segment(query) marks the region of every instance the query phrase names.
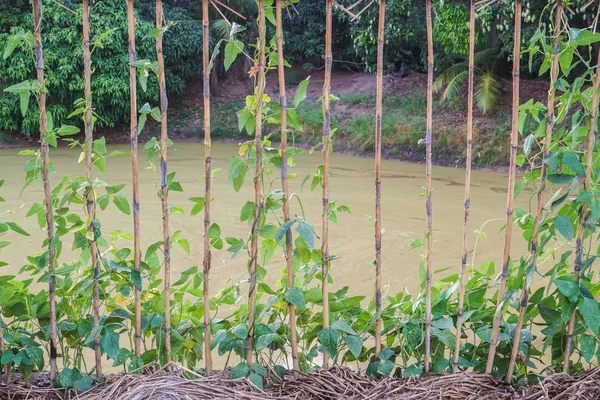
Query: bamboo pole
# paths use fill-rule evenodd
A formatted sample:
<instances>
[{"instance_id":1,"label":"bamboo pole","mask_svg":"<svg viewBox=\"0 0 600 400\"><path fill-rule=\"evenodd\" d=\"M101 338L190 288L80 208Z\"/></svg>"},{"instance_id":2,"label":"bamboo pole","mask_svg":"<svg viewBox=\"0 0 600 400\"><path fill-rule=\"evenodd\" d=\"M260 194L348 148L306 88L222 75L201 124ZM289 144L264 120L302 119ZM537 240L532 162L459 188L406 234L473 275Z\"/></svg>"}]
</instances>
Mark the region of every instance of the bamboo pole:
<instances>
[{"instance_id":1,"label":"bamboo pole","mask_svg":"<svg viewBox=\"0 0 600 400\"><path fill-rule=\"evenodd\" d=\"M332 0L326 0L326 27L325 50L325 71L323 91L323 157L322 204L323 208L322 215L322 243L321 247L322 255L321 261L322 273L323 329L329 328L329 313L328 290L327 280L329 271L328 232L329 186L329 161L331 124L330 105L331 80L332 60ZM328 369L329 363L329 357L327 353L323 351L323 367Z\"/></svg>"},{"instance_id":2,"label":"bamboo pole","mask_svg":"<svg viewBox=\"0 0 600 400\"><path fill-rule=\"evenodd\" d=\"M167 129L167 96L164 67L162 22L164 18L162 0L156 0L156 26L160 31L156 41L156 46L160 100L161 123L160 152L160 170L161 182L160 180L164 250L164 284L165 312L165 346L167 363L171 362L171 352L170 333L171 329L170 312L170 287L171 283L170 270L170 243L168 213L167 184L167 140L168 136Z\"/></svg>"},{"instance_id":3,"label":"bamboo pole","mask_svg":"<svg viewBox=\"0 0 600 400\"><path fill-rule=\"evenodd\" d=\"M92 178L92 159L93 137L91 78L90 26L89 19L89 5L88 0L83 0L83 47L84 69L84 83L85 113L84 117L85 121L85 137L86 165L85 176L89 186L87 191L86 200L87 213L91 218L88 230L93 233L95 229L94 225L95 217L95 205L94 194L91 186ZM100 306L99 283L98 249L96 240L92 238L89 242L91 250L91 260L93 271L93 327L95 328L99 325ZM100 334L94 340L94 348L96 375L98 378L102 378L102 368Z\"/></svg>"},{"instance_id":4,"label":"bamboo pole","mask_svg":"<svg viewBox=\"0 0 600 400\"><path fill-rule=\"evenodd\" d=\"M557 0L554 23L554 37L553 54L550 75L550 82L547 103L548 110L542 160L549 154L554 123L555 93L555 83L557 79L559 68L559 59L562 5L561 0ZM539 232L542 214L547 174L547 163L541 162L540 185L537 195L537 204L535 217L533 234L531 239L529 261L535 270L537 259L537 248L539 241ZM520 305L520 309L511 356L506 378L507 382L511 382L515 366L516 360L519 350L520 339L529 297L529 279L526 278L523 287Z\"/></svg>"},{"instance_id":5,"label":"bamboo pole","mask_svg":"<svg viewBox=\"0 0 600 400\"><path fill-rule=\"evenodd\" d=\"M586 159L586 175L584 179L584 191L589 191L592 177L593 155L595 144L595 135L598 113L598 93L600 85L600 69L596 68L594 84L592 90L592 102L590 116L590 125L587 138ZM574 267L574 280L579 283L583 252L583 242L585 234L585 230L584 223L587 215L588 205L587 200L582 206L580 211L576 239L576 253ZM568 373L569 369L570 354L571 354L574 329L576 313L577 309L574 309L571 315L568 326L566 347L564 355L563 372ZM598 49L598 59L597 64L600 64L600 49Z\"/></svg>"},{"instance_id":6,"label":"bamboo pole","mask_svg":"<svg viewBox=\"0 0 600 400\"><path fill-rule=\"evenodd\" d=\"M278 71L281 118L280 132L281 136L281 174L283 197L283 206L284 222L290 221L289 199L288 174L287 139L287 100L286 93L283 48L282 0L276 0L276 30L278 62ZM292 360L294 375L296 379L299 377L299 366L295 306L290 301L288 303L290 326L290 333ZM294 287L293 250L292 230L288 229L285 237L286 249L285 254L287 270L287 280L288 288Z\"/></svg>"},{"instance_id":7,"label":"bamboo pole","mask_svg":"<svg viewBox=\"0 0 600 400\"><path fill-rule=\"evenodd\" d=\"M256 303L256 273L258 258L258 226L260 221L262 210L261 198L262 154L261 150L262 140L262 107L265 82L265 66L266 62L265 47L266 28L264 0L258 0L258 25L259 35L258 42L259 54L257 78L257 87L255 91L256 97L256 109L255 138L256 158L254 182L254 210L255 214L252 227L251 252L249 285L249 309L248 332L248 345L246 353L246 360L249 365L252 361L254 338Z\"/></svg>"},{"instance_id":8,"label":"bamboo pole","mask_svg":"<svg viewBox=\"0 0 600 400\"><path fill-rule=\"evenodd\" d=\"M210 322L209 274L211 266L211 256L209 232L210 222L211 186L211 124L210 103L209 38L209 0L202 0L203 51L203 98L204 118L205 184L204 234L203 287L204 327L204 343L205 371L207 376L210 376L212 369L212 363L210 343L211 333Z\"/></svg>"},{"instance_id":9,"label":"bamboo pole","mask_svg":"<svg viewBox=\"0 0 600 400\"><path fill-rule=\"evenodd\" d=\"M502 267L500 285L497 297L497 308L493 320L493 326L487 363L486 368L486 373L490 374L493 368L496 350L498 343L498 338L504 303L504 298L508 275L508 270L510 259L510 250L512 235L512 216L514 209L514 191L516 175L516 159L518 147L519 91L520 55L521 27L522 0L516 0L515 9L513 62L513 72L512 122L509 175L507 190L507 199L505 237Z\"/></svg>"},{"instance_id":10,"label":"bamboo pole","mask_svg":"<svg viewBox=\"0 0 600 400\"><path fill-rule=\"evenodd\" d=\"M426 242L426 301L425 324L425 351L424 372L429 372L431 357L430 342L431 344L431 335L430 331L432 318L431 313L431 308L432 262L431 258L433 249L433 221L431 177L432 161L432 131L433 97L433 84L434 62L433 44L432 21L432 0L426 0L426 14L428 50L427 102L426 135L426 198L427 225Z\"/></svg>"},{"instance_id":11,"label":"bamboo pole","mask_svg":"<svg viewBox=\"0 0 600 400\"><path fill-rule=\"evenodd\" d=\"M52 207L52 201L51 186L49 168L49 152L46 127L47 125L46 102L43 50L41 33L42 21L42 13L40 0L33 0L34 27L36 71L38 83L40 88L38 101L40 116L39 124L40 126L40 134L43 184L45 199L48 251L49 291L49 333L50 339L49 343L50 349L50 380L52 387L57 377L57 334L55 289L56 285L55 268L54 227Z\"/></svg>"},{"instance_id":12,"label":"bamboo pole","mask_svg":"<svg viewBox=\"0 0 600 400\"><path fill-rule=\"evenodd\" d=\"M382 134L381 130L382 120L383 88L384 37L385 19L385 0L380 0L379 13L377 51L376 103L375 142L375 250L376 256L375 260L376 266L375 300L376 308L376 313L380 313L382 308L381 273L382 257L381 253L382 241L381 206L381 146ZM380 314L376 321L375 350L375 356L378 361L381 346L381 340L382 320Z\"/></svg>"},{"instance_id":13,"label":"bamboo pole","mask_svg":"<svg viewBox=\"0 0 600 400\"><path fill-rule=\"evenodd\" d=\"M132 65L136 60L135 25L135 20L133 0L127 0L129 61L130 65L129 71L130 83L130 133L132 172L133 200L134 247L134 270L139 272L141 261L141 244L139 214L139 189L138 166L138 138L137 103L136 68ZM141 305L140 290L136 287L134 291L135 311L135 325L134 329L135 335L134 353L137 358L141 353Z\"/></svg>"},{"instance_id":14,"label":"bamboo pole","mask_svg":"<svg viewBox=\"0 0 600 400\"><path fill-rule=\"evenodd\" d=\"M475 32L475 19L476 15L475 4L475 0L470 0L470 23L468 73L468 101L466 155L465 177L464 216L462 244L461 259L461 275L459 293L459 300L456 325L456 338L453 363L453 373L458 372L459 368L460 347L463 318L466 277L466 270L468 250L468 226L470 211L471 170L472 164L473 119L474 76Z\"/></svg>"}]
</instances>

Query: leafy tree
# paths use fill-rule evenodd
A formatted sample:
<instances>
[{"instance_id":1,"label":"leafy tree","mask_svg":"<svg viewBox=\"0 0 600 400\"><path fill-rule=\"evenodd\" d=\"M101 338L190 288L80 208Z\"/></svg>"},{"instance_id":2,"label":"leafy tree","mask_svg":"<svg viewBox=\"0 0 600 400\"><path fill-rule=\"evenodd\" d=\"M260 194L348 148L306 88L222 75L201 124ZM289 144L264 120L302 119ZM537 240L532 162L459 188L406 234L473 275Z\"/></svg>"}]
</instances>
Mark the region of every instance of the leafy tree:
<instances>
[{"instance_id":1,"label":"leafy tree","mask_svg":"<svg viewBox=\"0 0 600 400\"><path fill-rule=\"evenodd\" d=\"M96 112L103 117L97 119L96 126L112 126L127 119L129 115L129 103L128 58L126 21L127 15L125 2L114 0L98 0L91 9L92 46L96 47L92 55L93 74L92 83ZM76 0L61 1L65 8L50 0L43 3L45 19L44 51L48 96L48 109L58 124L67 119L74 102L83 96L81 24L82 8ZM201 54L201 26L180 8L166 8L165 13L168 20L176 22L165 35L165 49L167 88L172 93L183 92L187 80L200 73L201 66L197 61ZM9 93L1 93L0 98L0 130L17 131L29 135L37 130L38 119L36 106L32 103L27 114L21 116L19 110L19 98ZM3 89L33 77L35 73L31 62L32 52L27 42L21 40L11 57L0 59L0 81ZM32 23L28 2L18 1L13 5L0 5L0 49L6 50L9 45L11 35L30 32ZM154 38L143 38L154 29L154 15L143 9L137 16L137 39L138 59L154 59ZM155 85L148 83L148 93L140 92L139 103L156 100L159 95ZM151 75L150 80L157 79Z\"/></svg>"}]
</instances>

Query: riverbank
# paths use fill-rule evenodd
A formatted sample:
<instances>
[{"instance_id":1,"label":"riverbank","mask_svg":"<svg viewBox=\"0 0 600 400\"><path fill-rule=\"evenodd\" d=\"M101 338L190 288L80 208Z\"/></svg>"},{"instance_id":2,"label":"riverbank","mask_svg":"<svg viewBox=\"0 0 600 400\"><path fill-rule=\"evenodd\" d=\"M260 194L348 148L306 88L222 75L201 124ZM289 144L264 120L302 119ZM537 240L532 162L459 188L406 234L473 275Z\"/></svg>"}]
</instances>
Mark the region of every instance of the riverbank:
<instances>
[{"instance_id":1,"label":"riverbank","mask_svg":"<svg viewBox=\"0 0 600 400\"><path fill-rule=\"evenodd\" d=\"M426 75L413 73L405 77L387 75L384 80L383 114L382 125L383 155L385 159L422 163L425 158L425 146L419 142L425 135L426 85ZM374 147L375 75L336 70L332 78L332 92L339 100L332 102L333 151L364 157L373 157ZM475 110L474 121L473 166L480 169L507 170L509 155L509 139L511 127L510 104L511 97L510 82L503 82L504 91L496 110L485 114ZM437 95L434 101L433 142L433 161L436 165L460 167L465 163L466 123L466 103L463 94L458 100L441 103ZM248 85L231 74L229 79L221 83L219 94L212 97L212 134L214 142L238 142L251 139L248 135L239 132L236 113L244 107L244 99L248 92ZM200 80L189 82L185 95L172 99L169 110L169 135L175 141L203 142L202 86ZM310 148L320 143L322 132L322 115L320 101L323 79L323 71L314 71L310 77L306 100L297 110L304 131L292 133L291 140L299 147ZM109 144L129 143L129 128L126 123L112 128L97 129L96 136L104 136ZM531 97L543 101L547 88L547 83L540 81L523 81L520 102L525 102ZM0 148L32 146L36 141L5 133L0 136ZM159 134L158 124L149 119L139 141L144 142ZM295 76L288 88L288 97L293 98L297 83L309 77L307 72ZM276 74L270 74L267 84L267 94L276 99ZM266 132L275 143L279 138L278 125L266 126Z\"/></svg>"}]
</instances>

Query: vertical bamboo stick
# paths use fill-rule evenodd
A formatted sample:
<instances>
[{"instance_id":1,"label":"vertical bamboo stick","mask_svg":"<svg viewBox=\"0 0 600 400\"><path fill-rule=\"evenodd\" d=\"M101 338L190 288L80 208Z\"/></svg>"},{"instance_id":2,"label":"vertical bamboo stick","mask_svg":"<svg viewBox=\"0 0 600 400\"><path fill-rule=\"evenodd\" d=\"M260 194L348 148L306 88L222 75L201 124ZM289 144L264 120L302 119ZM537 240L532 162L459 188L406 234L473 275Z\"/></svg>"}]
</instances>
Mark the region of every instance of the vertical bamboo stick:
<instances>
[{"instance_id":1,"label":"vertical bamboo stick","mask_svg":"<svg viewBox=\"0 0 600 400\"><path fill-rule=\"evenodd\" d=\"M460 342L462 329L466 278L466 269L468 250L468 226L470 210L470 201L471 179L473 127L473 108L474 86L475 20L476 15L475 4L475 0L470 0L470 23L468 73L468 101L466 155L465 178L464 217L461 260L461 273L459 293L459 300L456 327L456 338L453 363L453 372L457 373L459 368L460 346Z\"/></svg>"},{"instance_id":2,"label":"vertical bamboo stick","mask_svg":"<svg viewBox=\"0 0 600 400\"><path fill-rule=\"evenodd\" d=\"M167 129L167 96L164 67L162 22L164 18L162 0L156 0L156 26L160 31L156 41L156 49L159 75L158 73L160 100L161 123L160 152L161 199L163 230L164 254L164 279L165 317L165 346L167 363L171 361L171 352L170 333L171 329L170 312L170 252L169 221L167 191L167 140L168 136Z\"/></svg>"},{"instance_id":3,"label":"vertical bamboo stick","mask_svg":"<svg viewBox=\"0 0 600 400\"><path fill-rule=\"evenodd\" d=\"M281 174L283 197L283 206L284 222L290 221L289 199L288 174L287 139L287 100L286 93L283 48L282 0L276 0L276 30L278 62L278 71L281 118L280 132L281 136ZM295 378L299 378L299 366L296 323L295 307L290 301L288 303L290 326L290 331L292 362ZM286 249L285 254L287 270L287 280L288 288L294 287L293 249L292 232L289 228L286 232Z\"/></svg>"},{"instance_id":4,"label":"vertical bamboo stick","mask_svg":"<svg viewBox=\"0 0 600 400\"><path fill-rule=\"evenodd\" d=\"M331 80L332 60L332 0L326 0L326 26L325 49L325 71L323 91L323 159L322 204L323 208L322 215L322 243L321 247L322 255L321 261L322 267L322 288L323 310L323 328L329 328L329 309L327 281L329 268L328 235L329 183L329 156L331 124L330 105ZM323 367L328 369L329 363L329 357L327 353L323 351Z\"/></svg>"},{"instance_id":5,"label":"vertical bamboo stick","mask_svg":"<svg viewBox=\"0 0 600 400\"><path fill-rule=\"evenodd\" d=\"M590 125L587 138L586 159L586 175L584 179L584 191L589 191L590 186L593 162L593 153L595 145L595 139L598 111L598 93L600 85L600 69L596 67L595 78L592 91L592 102L590 116ZM579 213L579 218L576 239L576 256L574 266L574 278L577 283L579 281L583 254L583 242L585 234L585 230L584 223L587 215L588 205L587 200L582 206ZM572 312L568 326L566 347L564 355L563 372L568 373L570 356L572 348L572 344L576 313L576 309ZM598 59L597 64L600 64L600 49L598 49Z\"/></svg>"},{"instance_id":6,"label":"vertical bamboo stick","mask_svg":"<svg viewBox=\"0 0 600 400\"><path fill-rule=\"evenodd\" d=\"M510 250L512 235L512 216L514 209L514 191L516 175L516 160L518 145L519 82L520 64L521 19L522 9L522 0L516 0L515 11L513 61L513 72L512 122L509 175L507 191L507 200L505 236L503 259L500 284L497 299L497 308L493 320L493 326L487 363L486 368L486 373L491 373L493 368L496 350L498 343L498 338L504 303L504 298L508 275L508 270L510 259Z\"/></svg>"},{"instance_id":7,"label":"vertical bamboo stick","mask_svg":"<svg viewBox=\"0 0 600 400\"><path fill-rule=\"evenodd\" d=\"M433 232L432 225L433 221L431 177L432 161L432 142L433 84L434 62L432 25L432 0L426 0L426 14L428 49L428 66L427 89L427 107L426 130L426 202L427 222L426 245L426 302L425 325L425 352L424 371L429 372L431 357L430 343L431 341L431 335L430 331L432 318L431 313L431 298L432 262Z\"/></svg>"},{"instance_id":8,"label":"vertical bamboo stick","mask_svg":"<svg viewBox=\"0 0 600 400\"><path fill-rule=\"evenodd\" d=\"M56 285L55 266L54 229L51 187L49 168L49 152L46 127L47 125L46 102L43 50L41 33L42 21L42 13L40 0L33 0L34 28L34 35L36 43L35 48L35 54L37 78L40 90L38 100L40 116L39 124L40 130L41 151L43 184L45 199L46 218L48 247L49 291L49 309L50 363L50 380L52 387L57 377L57 334L55 289Z\"/></svg>"},{"instance_id":9,"label":"vertical bamboo stick","mask_svg":"<svg viewBox=\"0 0 600 400\"><path fill-rule=\"evenodd\" d=\"M208 0L202 0L203 51L203 98L204 120L205 182L204 236L203 283L204 330L204 345L205 371L207 376L211 376L212 368L210 341L211 336L210 323L209 273L211 266L211 256L209 232L210 222L211 186L211 124L210 103L209 38L209 4Z\"/></svg>"},{"instance_id":10,"label":"vertical bamboo stick","mask_svg":"<svg viewBox=\"0 0 600 400\"><path fill-rule=\"evenodd\" d=\"M93 224L95 220L95 203L93 191L91 187L92 175L93 122L92 120L91 65L90 38L89 7L88 0L83 0L83 47L84 69L84 95L86 108L84 117L85 121L86 170L85 175L88 185L86 205L88 215L92 216L88 230L93 233L95 229ZM91 258L94 282L93 287L93 324L94 328L98 326L99 322L100 307L99 286L98 278L99 274L97 241L96 243L95 239L89 241L91 252ZM96 372L97 377L102 378L102 364L101 355L100 334L94 340L94 348Z\"/></svg>"},{"instance_id":11,"label":"vertical bamboo stick","mask_svg":"<svg viewBox=\"0 0 600 400\"><path fill-rule=\"evenodd\" d=\"M562 5L561 0L557 0L554 23L554 37L553 54L550 75L550 82L547 103L548 110L542 160L549 154L554 123L555 83L558 75L561 25ZM531 239L529 261L534 268L536 267L537 255L537 248L539 241L539 232L544 200L544 193L546 185L547 169L547 163L541 162L540 185L537 195L537 204L535 217L533 234ZM523 287L520 305L520 309L511 356L506 379L509 384L512 378L519 349L520 339L529 296L529 281L526 277Z\"/></svg>"},{"instance_id":12,"label":"vertical bamboo stick","mask_svg":"<svg viewBox=\"0 0 600 400\"><path fill-rule=\"evenodd\" d=\"M249 309L248 332L248 345L246 353L246 360L249 365L252 361L254 339L255 318L256 306L256 270L258 258L258 227L262 211L261 195L262 157L261 147L262 141L262 107L265 82L265 45L266 29L264 0L258 0L258 24L259 36L258 40L259 52L256 93L256 109L255 138L256 158L254 182L254 211L255 213L252 228L251 251L249 287Z\"/></svg>"},{"instance_id":13,"label":"vertical bamboo stick","mask_svg":"<svg viewBox=\"0 0 600 400\"><path fill-rule=\"evenodd\" d=\"M381 251L382 242L381 209L381 135L383 92L383 73L384 51L385 5L385 0L380 0L379 13L377 51L376 103L375 140L375 222L376 284L375 293L376 313L380 313L382 308L381 275L382 256ZM381 349L381 340L382 320L380 315L376 321L375 350L375 356L377 360Z\"/></svg>"},{"instance_id":14,"label":"vertical bamboo stick","mask_svg":"<svg viewBox=\"0 0 600 400\"><path fill-rule=\"evenodd\" d=\"M139 214L139 189L138 166L138 141L137 100L136 73L136 68L132 65L136 60L135 25L135 20L133 0L127 0L128 28L129 67L130 87L130 132L131 152L132 170L133 204L134 244L134 270L140 271L141 255L141 244ZM141 351L141 305L140 290L136 287L134 292L135 310L135 325L134 330L135 334L134 355L139 358Z\"/></svg>"}]
</instances>

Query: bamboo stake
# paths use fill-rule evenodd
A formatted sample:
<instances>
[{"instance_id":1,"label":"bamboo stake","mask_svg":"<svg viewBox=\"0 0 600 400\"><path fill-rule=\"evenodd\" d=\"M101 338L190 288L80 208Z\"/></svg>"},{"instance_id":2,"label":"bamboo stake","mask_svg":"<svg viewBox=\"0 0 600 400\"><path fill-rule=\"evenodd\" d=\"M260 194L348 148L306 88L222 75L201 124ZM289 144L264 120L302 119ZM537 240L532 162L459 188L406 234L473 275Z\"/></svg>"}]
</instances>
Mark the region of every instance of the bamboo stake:
<instances>
[{"instance_id":1,"label":"bamboo stake","mask_svg":"<svg viewBox=\"0 0 600 400\"><path fill-rule=\"evenodd\" d=\"M375 149L375 248L376 256L375 260L376 266L376 285L375 293L376 313L380 313L382 308L381 273L382 258L381 251L382 243L381 210L381 138L383 91L383 77L384 43L385 11L385 0L380 0L379 13L377 51L376 103ZM378 361L379 353L381 349L381 341L382 319L379 315L376 321L375 350L375 356Z\"/></svg>"},{"instance_id":2,"label":"bamboo stake","mask_svg":"<svg viewBox=\"0 0 600 400\"><path fill-rule=\"evenodd\" d=\"M549 154L554 123L555 83L557 79L559 68L559 59L562 5L561 0L557 0L554 23L554 36L553 54L550 75L550 82L547 103L548 111L542 160ZM546 187L547 167L547 163L541 162L540 186L537 195L537 203L533 234L531 239L529 260L534 269L536 268L537 256L537 248L539 241L539 232L543 207L544 197L544 192ZM526 278L523 287L520 305L520 309L511 356L506 378L509 383L512 379L518 353L523 324L529 297L529 279Z\"/></svg>"},{"instance_id":3,"label":"bamboo stake","mask_svg":"<svg viewBox=\"0 0 600 400\"><path fill-rule=\"evenodd\" d=\"M138 136L137 105L136 68L132 65L136 60L135 27L135 20L133 0L127 0L128 26L128 35L130 88L130 136L132 160L133 205L134 243L134 270L140 272L141 256L141 244L139 216L139 189L138 166ZM134 292L135 310L135 325L134 329L135 333L135 356L139 357L141 353L141 305L140 290L136 287Z\"/></svg>"},{"instance_id":4,"label":"bamboo stake","mask_svg":"<svg viewBox=\"0 0 600 400\"><path fill-rule=\"evenodd\" d=\"M280 131L281 137L281 174L283 197L283 206L284 222L290 221L289 199L288 174L287 139L287 100L286 93L283 48L282 0L276 0L276 30L278 62L279 93L280 97L281 119ZM290 302L288 302L290 326L290 331L292 362L295 379L299 378L299 366L295 306ZM287 270L287 280L288 288L294 287L293 252L292 232L289 228L286 232L286 250L285 254Z\"/></svg>"},{"instance_id":5,"label":"bamboo stake","mask_svg":"<svg viewBox=\"0 0 600 400\"><path fill-rule=\"evenodd\" d=\"M163 231L164 253L164 284L165 312L165 346L167 363L171 362L171 352L170 333L171 329L170 312L170 243L168 213L167 184L167 96L164 67L162 22L164 17L163 13L162 0L156 0L156 26L160 31L156 41L156 48L159 76L158 74L160 98L161 126L160 151L161 198Z\"/></svg>"},{"instance_id":6,"label":"bamboo stake","mask_svg":"<svg viewBox=\"0 0 600 400\"><path fill-rule=\"evenodd\" d=\"M461 260L461 275L459 293L459 300L456 327L456 338L453 363L453 372L456 373L459 369L460 343L463 319L466 276L466 270L468 250L468 226L470 211L471 172L472 160L473 120L474 74L475 22L476 13L474 0L470 0L470 23L468 73L468 101L466 154L465 179L465 186L464 217Z\"/></svg>"},{"instance_id":7,"label":"bamboo stake","mask_svg":"<svg viewBox=\"0 0 600 400\"><path fill-rule=\"evenodd\" d=\"M323 188L322 201L323 208L322 215L322 243L321 247L322 255L321 261L322 271L323 327L324 329L329 327L329 309L327 281L329 266L328 237L329 180L329 154L331 125L330 104L331 80L332 58L332 0L326 0L326 27L325 50L325 71L323 91L323 171L322 190ZM328 369L329 363L329 357L327 353L323 351L323 367Z\"/></svg>"},{"instance_id":8,"label":"bamboo stake","mask_svg":"<svg viewBox=\"0 0 600 400\"><path fill-rule=\"evenodd\" d=\"M93 122L92 120L91 65L90 38L89 13L89 7L88 0L83 0L83 46L84 68L84 94L86 107L84 116L85 124L86 173L85 174L88 185L86 205L87 207L87 214L92 217L88 229L93 234L95 228L93 224L95 220L95 203L93 191L91 187L92 175ZM95 328L99 325L100 303L98 275L99 277L98 254L97 243L94 239L89 241L91 252L91 259L93 271L93 327ZM97 378L102 378L102 366L100 336L98 334L94 340L94 347L96 374Z\"/></svg>"},{"instance_id":9,"label":"bamboo stake","mask_svg":"<svg viewBox=\"0 0 600 400\"><path fill-rule=\"evenodd\" d=\"M431 353L430 347L431 337L430 331L432 318L431 313L431 299L432 261L431 259L433 243L433 232L432 225L433 221L431 177L432 161L432 144L433 84L434 62L432 25L432 0L426 0L426 15L428 47L428 66L427 91L426 145L426 209L427 215L426 252L426 302L425 325L425 351L424 372L429 372Z\"/></svg>"},{"instance_id":10,"label":"bamboo stake","mask_svg":"<svg viewBox=\"0 0 600 400\"><path fill-rule=\"evenodd\" d=\"M590 115L590 125L588 133L586 155L586 175L584 179L584 191L589 191L591 179L593 160L593 153L595 145L595 137L598 112L598 93L600 85L600 69L596 68L595 77L592 92L592 103ZM576 241L576 254L574 266L574 280L579 283L583 252L583 243L585 232L584 223L587 215L588 205L587 200L580 209ZM566 347L564 355L563 372L568 373L570 356L571 352L576 313L577 309L574 309L569 320ZM597 64L600 64L600 51L599 49Z\"/></svg>"},{"instance_id":11,"label":"bamboo stake","mask_svg":"<svg viewBox=\"0 0 600 400\"><path fill-rule=\"evenodd\" d=\"M516 0L515 11L514 43L513 56L513 72L512 122L509 177L507 191L507 201L504 251L500 285L497 298L497 308L494 316L492 334L490 342L490 348L486 368L486 373L491 374L493 367L497 345L505 293L508 275L508 270L510 259L510 250L512 235L512 216L514 209L514 191L516 175L516 159L518 147L519 80L520 64L521 19L522 9L522 0Z\"/></svg>"},{"instance_id":12,"label":"bamboo stake","mask_svg":"<svg viewBox=\"0 0 600 400\"><path fill-rule=\"evenodd\" d=\"M210 108L209 47L209 4L208 0L202 0L203 49L203 97L204 119L205 183L204 235L203 285L204 327L204 337L205 371L207 376L210 376L212 369L212 364L210 342L211 335L210 322L209 274L211 266L211 256L209 232L210 222L211 186L211 119Z\"/></svg>"},{"instance_id":13,"label":"bamboo stake","mask_svg":"<svg viewBox=\"0 0 600 400\"><path fill-rule=\"evenodd\" d=\"M42 21L42 13L40 0L33 0L34 27L36 68L38 84L40 89L38 100L40 115L39 123L40 127L41 154L42 164L42 172L45 201L48 248L49 292L49 322L50 330L49 334L50 338L49 344L50 348L50 381L52 387L57 377L57 346L56 304L55 295L56 280L55 273L54 225L53 219L51 186L49 168L49 152L46 127L47 125L46 102L43 50L41 33Z\"/></svg>"},{"instance_id":14,"label":"bamboo stake","mask_svg":"<svg viewBox=\"0 0 600 400\"><path fill-rule=\"evenodd\" d=\"M266 62L265 47L266 28L264 0L258 0L258 24L259 36L258 40L259 52L256 95L256 109L255 138L256 158L254 182L254 211L255 213L252 228L251 251L249 286L249 298L248 345L246 353L246 360L249 365L252 361L254 338L256 303L256 270L258 258L258 227L260 220L262 211L261 196L262 154L261 150L262 138L262 108L265 79L265 66Z\"/></svg>"}]
</instances>

